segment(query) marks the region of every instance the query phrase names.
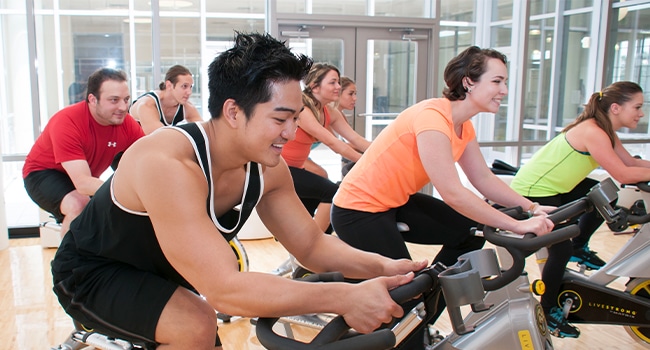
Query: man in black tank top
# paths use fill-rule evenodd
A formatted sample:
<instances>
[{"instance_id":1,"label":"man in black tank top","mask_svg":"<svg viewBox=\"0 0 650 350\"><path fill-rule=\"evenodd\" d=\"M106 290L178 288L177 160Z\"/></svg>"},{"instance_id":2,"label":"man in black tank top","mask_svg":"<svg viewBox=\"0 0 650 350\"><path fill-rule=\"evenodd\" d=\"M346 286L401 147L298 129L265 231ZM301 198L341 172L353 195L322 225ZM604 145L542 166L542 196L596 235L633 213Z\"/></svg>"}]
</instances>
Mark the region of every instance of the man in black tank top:
<instances>
[{"instance_id":1,"label":"man in black tank top","mask_svg":"<svg viewBox=\"0 0 650 350\"><path fill-rule=\"evenodd\" d=\"M110 336L185 349L220 348L215 310L244 317L288 315L329 312L343 315L349 325L361 332L369 332L395 317L402 317L403 309L389 298L388 290L412 280L410 272L426 267L426 261L394 260L353 249L334 236L323 234L304 208L295 193L288 168L280 156L283 145L295 137L297 117L302 107L300 82L311 65L309 57L295 55L279 41L263 34L237 34L234 47L218 56L209 67L209 109L212 117L209 121L163 129L138 141L126 151L116 172L99 190L65 236L52 263L54 290L65 310L75 319ZM274 235L303 265L316 272L340 271L350 278L371 280L358 284L336 283L310 284L268 274L239 272L236 259L228 243L237 233L255 206L262 220Z\"/></svg>"},{"instance_id":2,"label":"man in black tank top","mask_svg":"<svg viewBox=\"0 0 650 350\"><path fill-rule=\"evenodd\" d=\"M194 83L192 75L189 69L181 65L175 65L168 70L165 77L165 81L161 82L157 90L150 91L140 96L134 100L129 111L134 118L139 121L145 134L149 134L158 128L163 126L176 125L182 122L198 122L203 120L195 106L189 101Z\"/></svg>"}]
</instances>

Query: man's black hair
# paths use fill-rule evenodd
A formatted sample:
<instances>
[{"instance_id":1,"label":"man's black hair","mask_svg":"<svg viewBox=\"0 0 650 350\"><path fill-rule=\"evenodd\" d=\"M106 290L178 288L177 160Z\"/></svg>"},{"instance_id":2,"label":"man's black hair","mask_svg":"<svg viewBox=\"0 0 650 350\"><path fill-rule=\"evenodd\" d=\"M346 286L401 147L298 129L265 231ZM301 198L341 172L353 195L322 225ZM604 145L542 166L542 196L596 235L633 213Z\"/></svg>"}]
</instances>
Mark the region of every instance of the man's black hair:
<instances>
[{"instance_id":1,"label":"man's black hair","mask_svg":"<svg viewBox=\"0 0 650 350\"><path fill-rule=\"evenodd\" d=\"M284 43L266 34L255 33L245 34L237 32L234 40L235 44L232 48L218 55L209 66L208 71L209 104L208 109L213 119L221 116L224 103L227 99L233 99L249 118L257 104L268 102L272 97L272 84L292 81L301 81L310 69L313 61L305 55L295 55Z\"/></svg>"}]
</instances>

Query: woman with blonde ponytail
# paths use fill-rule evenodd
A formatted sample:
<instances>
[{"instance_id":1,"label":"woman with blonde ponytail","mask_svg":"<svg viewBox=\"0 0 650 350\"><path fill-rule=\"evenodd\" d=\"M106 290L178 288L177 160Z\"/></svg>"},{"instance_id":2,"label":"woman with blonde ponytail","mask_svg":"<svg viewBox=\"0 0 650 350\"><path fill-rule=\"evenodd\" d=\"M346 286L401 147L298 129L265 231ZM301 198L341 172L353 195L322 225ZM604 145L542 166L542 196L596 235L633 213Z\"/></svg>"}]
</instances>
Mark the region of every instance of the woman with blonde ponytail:
<instances>
[{"instance_id":1,"label":"woman with blonde ponytail","mask_svg":"<svg viewBox=\"0 0 650 350\"><path fill-rule=\"evenodd\" d=\"M638 84L628 81L615 82L602 90L592 94L582 113L558 135L534 154L532 158L518 171L511 184L514 190L532 201L551 206L559 206L582 197L599 181L586 177L599 165L621 184L635 183L650 180L650 162L633 157L623 146L615 131L623 128L635 129L639 121L644 115L642 109L644 101L643 90ZM550 330L556 335L564 337L577 337L580 331L564 319L556 299L567 262L571 261L586 265L587 268L597 270L606 263L588 248L589 239L604 221L595 210L581 216L578 220L580 235L570 241L563 242L549 247L549 256L542 272L542 279L546 285L546 291L541 300Z\"/></svg>"},{"instance_id":2,"label":"woman with blonde ponytail","mask_svg":"<svg viewBox=\"0 0 650 350\"><path fill-rule=\"evenodd\" d=\"M324 63L318 63L313 65L304 80L304 86L302 99L305 107L298 117L298 128L295 139L290 141L283 147L282 155L290 169L294 182L295 189L300 199L322 229L326 232L330 231L330 214L332 199L338 188L336 184L329 180L326 171L320 166L309 159L310 150L316 145L322 143L343 157L355 162L359 159L370 143L350 127L342 113L329 105L334 102L339 100L341 87L339 70L335 66ZM338 138L334 133L335 132L348 142Z\"/></svg>"}]
</instances>

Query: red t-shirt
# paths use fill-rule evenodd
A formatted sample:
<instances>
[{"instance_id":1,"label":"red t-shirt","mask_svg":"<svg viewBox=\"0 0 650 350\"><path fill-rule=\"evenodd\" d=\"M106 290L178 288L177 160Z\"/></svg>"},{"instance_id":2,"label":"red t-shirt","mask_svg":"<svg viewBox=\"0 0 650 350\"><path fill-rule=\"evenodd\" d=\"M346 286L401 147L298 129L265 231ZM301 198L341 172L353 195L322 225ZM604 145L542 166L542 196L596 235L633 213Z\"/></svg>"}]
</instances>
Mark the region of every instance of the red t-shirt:
<instances>
[{"instance_id":1,"label":"red t-shirt","mask_svg":"<svg viewBox=\"0 0 650 350\"><path fill-rule=\"evenodd\" d=\"M36 141L26 158L23 169L23 178L33 171L51 169L66 172L60 163L75 160L87 160L92 176L99 177L110 165L116 155L125 150L138 139L144 135L141 127L132 116L127 115L123 123L119 125L104 126L97 123L91 114L86 100L66 107L53 115Z\"/></svg>"}]
</instances>

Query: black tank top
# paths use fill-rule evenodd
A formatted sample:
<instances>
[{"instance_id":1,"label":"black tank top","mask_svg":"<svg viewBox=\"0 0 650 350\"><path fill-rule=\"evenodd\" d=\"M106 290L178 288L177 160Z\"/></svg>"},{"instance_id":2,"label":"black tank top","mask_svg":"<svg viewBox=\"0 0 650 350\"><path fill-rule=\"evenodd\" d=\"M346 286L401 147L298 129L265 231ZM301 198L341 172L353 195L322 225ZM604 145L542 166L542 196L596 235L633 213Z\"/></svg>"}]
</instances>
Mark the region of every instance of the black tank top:
<instances>
[{"instance_id":1,"label":"black tank top","mask_svg":"<svg viewBox=\"0 0 650 350\"><path fill-rule=\"evenodd\" d=\"M140 96L132 102L131 107L138 100L142 98L148 97L152 98L155 102L155 104L159 113L159 119L161 123L165 126L174 126L185 120L184 119L184 105L179 104L176 112L171 122L172 123L168 123L163 113L162 107L158 95L154 91L150 91Z\"/></svg>"},{"instance_id":2,"label":"black tank top","mask_svg":"<svg viewBox=\"0 0 650 350\"><path fill-rule=\"evenodd\" d=\"M194 289L171 265L164 255L159 245L150 219L147 213L137 212L126 209L114 199L112 191L112 176L97 191L83 212L71 225L70 233L75 241L74 248L66 244L63 249L75 249L76 253L66 252L78 256L83 260L104 261L108 263L121 262L142 270L148 271L165 277L189 289ZM232 239L239 231L261 197L263 182L260 165L252 162L247 164L247 172L242 203L217 219L214 210L214 199L209 150L205 133L199 123L192 123L174 128L184 133L193 145L209 186L206 210L221 233L228 240ZM56 266L56 270L69 270L64 266ZM178 179L170 179L170 181L181 181ZM74 262L75 267L81 267Z\"/></svg>"},{"instance_id":3,"label":"black tank top","mask_svg":"<svg viewBox=\"0 0 650 350\"><path fill-rule=\"evenodd\" d=\"M208 183L208 188L207 209L208 213L219 230L227 240L231 240L240 230L261 198L263 182L263 178L261 175L261 165L250 161L246 166L247 172L243 196L241 204L237 206L217 219L214 210L214 198L212 178L211 174L209 148L206 142L207 138L204 131L200 125L196 123L191 123L175 127L182 130L194 145L200 165Z\"/></svg>"}]
</instances>

